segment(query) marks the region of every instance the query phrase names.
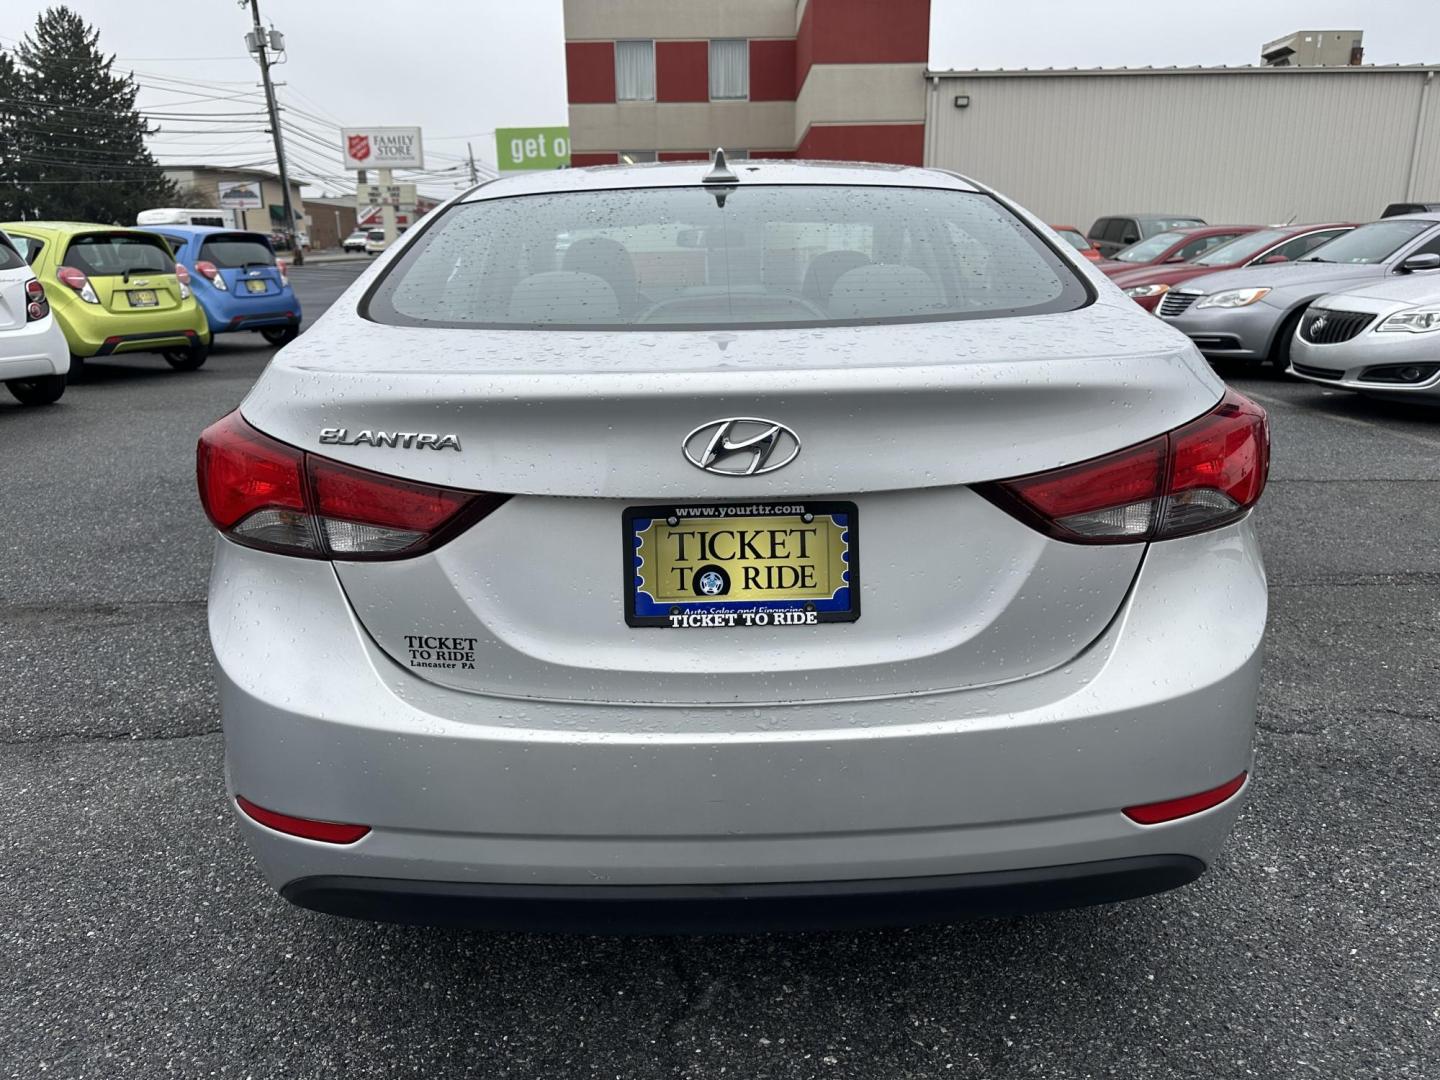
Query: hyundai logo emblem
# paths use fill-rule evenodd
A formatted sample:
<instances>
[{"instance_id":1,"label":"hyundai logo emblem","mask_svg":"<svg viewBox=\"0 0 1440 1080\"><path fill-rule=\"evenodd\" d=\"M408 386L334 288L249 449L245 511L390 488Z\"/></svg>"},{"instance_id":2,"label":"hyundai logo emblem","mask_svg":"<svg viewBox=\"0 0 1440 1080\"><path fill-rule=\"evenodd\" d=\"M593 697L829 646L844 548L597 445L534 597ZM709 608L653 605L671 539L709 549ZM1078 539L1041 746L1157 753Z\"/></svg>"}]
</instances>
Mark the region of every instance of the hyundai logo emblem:
<instances>
[{"instance_id":1,"label":"hyundai logo emblem","mask_svg":"<svg viewBox=\"0 0 1440 1080\"><path fill-rule=\"evenodd\" d=\"M795 432L785 425L768 419L752 417L733 417L711 421L692 430L682 441L682 450L687 460L697 468L720 475L737 476L759 475L775 471L792 462L799 455L801 444Z\"/></svg>"}]
</instances>

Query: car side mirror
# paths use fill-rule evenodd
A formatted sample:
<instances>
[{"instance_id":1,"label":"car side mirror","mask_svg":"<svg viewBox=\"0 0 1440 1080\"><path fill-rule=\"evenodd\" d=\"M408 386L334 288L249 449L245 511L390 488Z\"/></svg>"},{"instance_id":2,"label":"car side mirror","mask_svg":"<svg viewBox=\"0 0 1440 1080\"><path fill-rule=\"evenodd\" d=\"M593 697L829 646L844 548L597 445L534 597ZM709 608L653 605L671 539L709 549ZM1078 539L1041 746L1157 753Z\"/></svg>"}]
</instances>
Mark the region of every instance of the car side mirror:
<instances>
[{"instance_id":1,"label":"car side mirror","mask_svg":"<svg viewBox=\"0 0 1440 1080\"><path fill-rule=\"evenodd\" d=\"M1428 271L1440 269L1440 253L1423 253L1409 256L1403 260L1397 271L1401 273L1412 273L1418 271Z\"/></svg>"},{"instance_id":2,"label":"car side mirror","mask_svg":"<svg viewBox=\"0 0 1440 1080\"><path fill-rule=\"evenodd\" d=\"M1186 257L1182 254L1177 254L1171 256L1164 261L1167 263L1180 263L1185 261Z\"/></svg>"},{"instance_id":3,"label":"car side mirror","mask_svg":"<svg viewBox=\"0 0 1440 1080\"><path fill-rule=\"evenodd\" d=\"M1284 263L1291 261L1286 255L1271 255L1262 260L1262 265L1270 265Z\"/></svg>"}]
</instances>

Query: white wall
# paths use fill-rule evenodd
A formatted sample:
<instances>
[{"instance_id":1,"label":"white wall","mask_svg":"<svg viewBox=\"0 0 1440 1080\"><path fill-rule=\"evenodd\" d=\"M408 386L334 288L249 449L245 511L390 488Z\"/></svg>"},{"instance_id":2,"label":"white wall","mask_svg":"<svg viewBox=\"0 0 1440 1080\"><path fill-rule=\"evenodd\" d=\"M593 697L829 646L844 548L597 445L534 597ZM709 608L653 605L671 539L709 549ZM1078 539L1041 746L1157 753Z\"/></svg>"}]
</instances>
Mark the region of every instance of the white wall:
<instances>
[{"instance_id":1,"label":"white wall","mask_svg":"<svg viewBox=\"0 0 1440 1080\"><path fill-rule=\"evenodd\" d=\"M1123 212L1194 213L1215 224L1374 219L1387 203L1413 197L1440 199L1440 87L1427 70L1289 68L1213 70L1197 73L1038 74L994 76L955 73L931 80L927 116L926 163L962 172L1012 197L1047 220L1087 228L1097 216ZM955 108L955 95L969 95L969 107ZM1421 116L1422 97L1431 98Z\"/></svg>"}]
</instances>

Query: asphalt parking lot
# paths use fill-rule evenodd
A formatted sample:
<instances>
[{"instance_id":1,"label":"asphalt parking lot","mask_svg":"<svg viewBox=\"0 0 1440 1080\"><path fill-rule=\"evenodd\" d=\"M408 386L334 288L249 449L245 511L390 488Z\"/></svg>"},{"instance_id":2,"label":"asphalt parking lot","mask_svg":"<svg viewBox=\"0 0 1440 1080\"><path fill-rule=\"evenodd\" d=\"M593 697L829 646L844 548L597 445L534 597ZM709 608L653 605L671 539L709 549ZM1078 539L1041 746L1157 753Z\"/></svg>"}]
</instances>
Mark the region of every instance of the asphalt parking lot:
<instances>
[{"instance_id":1,"label":"asphalt parking lot","mask_svg":"<svg viewBox=\"0 0 1440 1080\"><path fill-rule=\"evenodd\" d=\"M1440 412L1375 404L1259 373L1226 373L1272 411L1275 449L1273 480L1258 515L1271 577L1271 618L1253 796L1220 864L1190 889L1120 906L914 930L701 939L558 938L386 927L330 919L287 906L262 883L224 804L217 699L211 682L204 605L212 535L193 494L193 446L199 430L238 402L272 351L250 339L220 342L204 370L184 375L149 357L99 364L52 409L28 410L0 400L0 1038L0 1077L516 1077L849 1077L1394 1078L1440 1076ZM292 271L311 320L364 264L335 264Z\"/></svg>"}]
</instances>

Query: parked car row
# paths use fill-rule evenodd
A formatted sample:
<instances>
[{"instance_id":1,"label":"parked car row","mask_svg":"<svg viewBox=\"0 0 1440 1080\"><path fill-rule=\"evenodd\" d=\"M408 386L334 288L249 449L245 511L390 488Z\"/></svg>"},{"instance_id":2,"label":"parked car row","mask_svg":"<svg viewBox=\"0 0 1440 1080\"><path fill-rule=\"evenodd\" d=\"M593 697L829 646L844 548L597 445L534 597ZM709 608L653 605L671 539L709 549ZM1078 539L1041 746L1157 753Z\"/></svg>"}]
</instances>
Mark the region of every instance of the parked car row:
<instances>
[{"instance_id":1,"label":"parked car row","mask_svg":"<svg viewBox=\"0 0 1440 1080\"><path fill-rule=\"evenodd\" d=\"M1135 301L1187 335L1208 359L1273 364L1300 378L1381 398L1440 401L1440 339L1426 336L1440 331L1440 204L1402 203L1387 206L1380 220L1366 224L1332 223L1274 226L1213 226L1176 215L1124 215L1098 218L1086 239L1103 252L1110 236L1150 234L1095 264Z\"/></svg>"},{"instance_id":2,"label":"parked car row","mask_svg":"<svg viewBox=\"0 0 1440 1080\"><path fill-rule=\"evenodd\" d=\"M12 395L27 405L56 402L86 359L133 353L159 353L175 370L192 371L205 364L215 333L256 331L272 344L285 344L298 334L302 315L284 264L265 234L206 226L166 225L147 230L89 223L26 221L0 224L4 240L0 258L0 373Z\"/></svg>"}]
</instances>

